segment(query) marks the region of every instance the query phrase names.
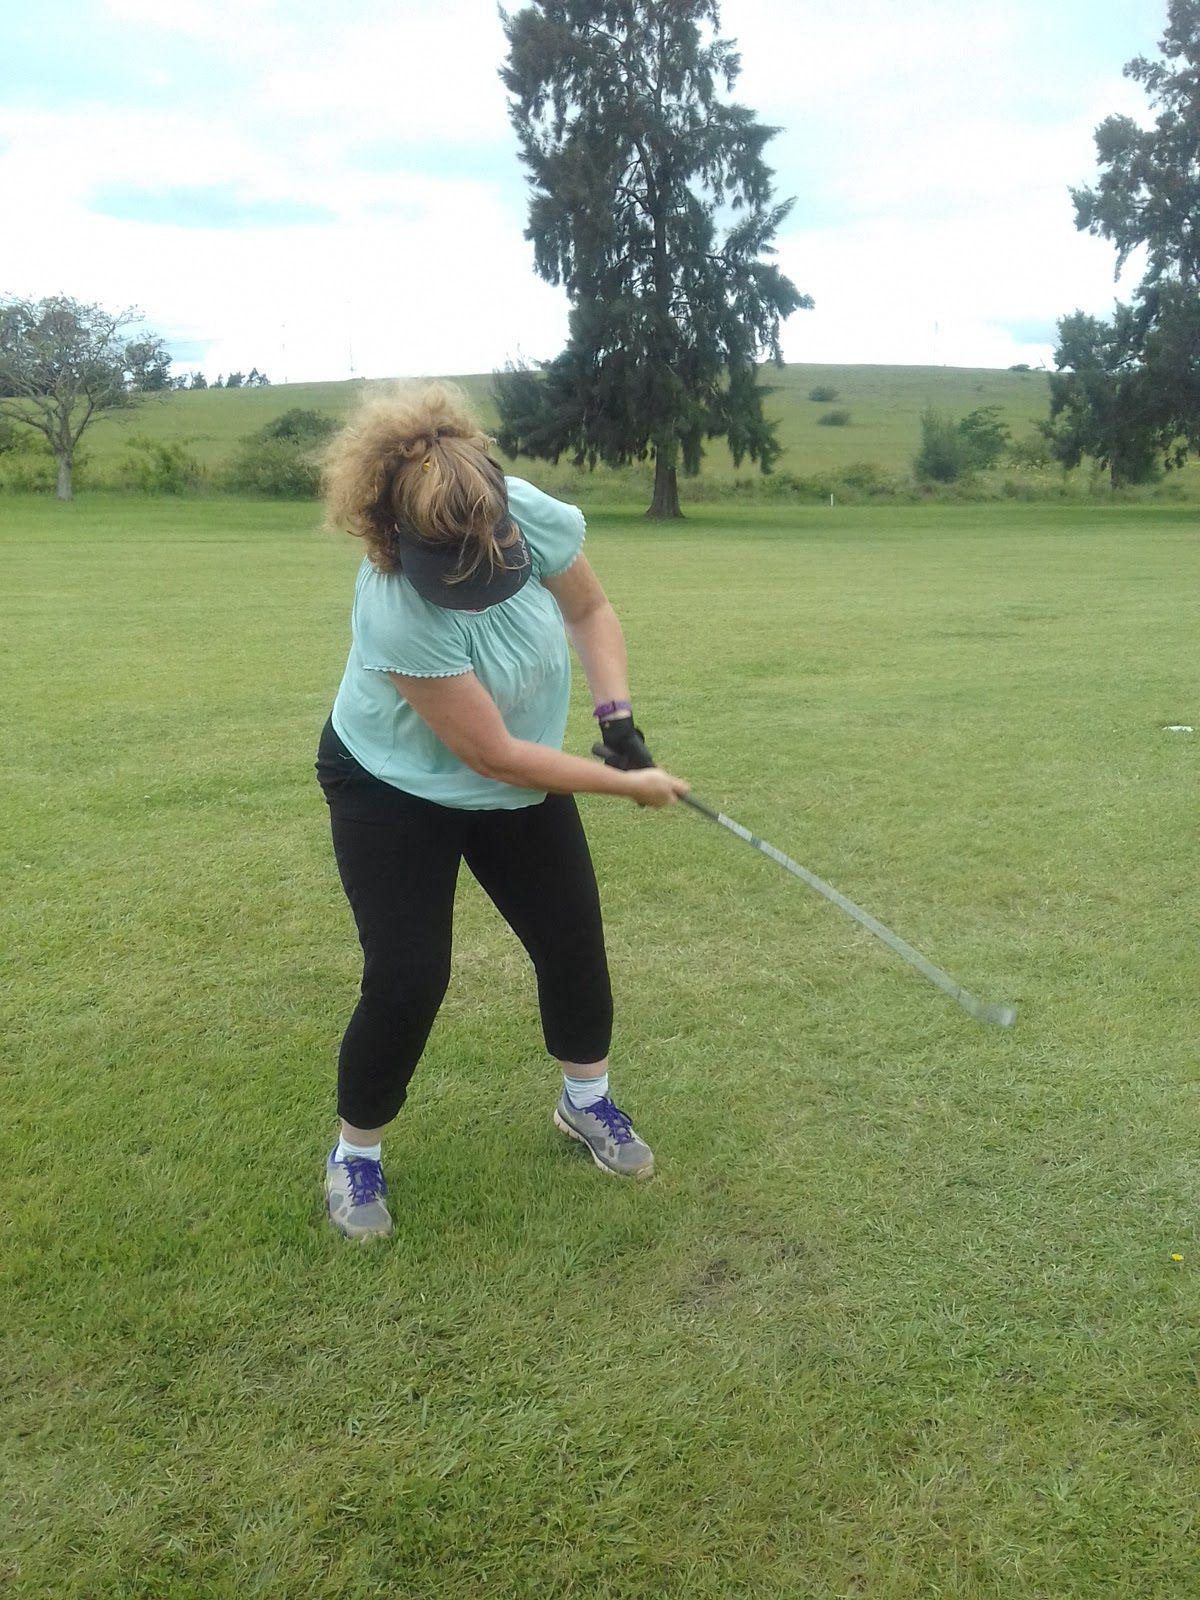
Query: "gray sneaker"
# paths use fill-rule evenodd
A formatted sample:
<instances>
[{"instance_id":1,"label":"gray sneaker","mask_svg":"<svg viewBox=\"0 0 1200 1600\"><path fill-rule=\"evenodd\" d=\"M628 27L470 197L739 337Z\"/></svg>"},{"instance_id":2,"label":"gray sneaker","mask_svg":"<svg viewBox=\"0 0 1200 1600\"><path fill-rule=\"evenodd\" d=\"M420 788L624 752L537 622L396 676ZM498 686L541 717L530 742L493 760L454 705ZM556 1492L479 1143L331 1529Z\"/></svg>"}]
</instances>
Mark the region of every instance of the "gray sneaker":
<instances>
[{"instance_id":1,"label":"gray sneaker","mask_svg":"<svg viewBox=\"0 0 1200 1600\"><path fill-rule=\"evenodd\" d=\"M564 1091L553 1115L554 1126L569 1137L581 1143L589 1150L596 1165L607 1173L644 1179L653 1173L654 1155L633 1129L629 1117L608 1098L602 1098L586 1109L575 1108Z\"/></svg>"},{"instance_id":2,"label":"gray sneaker","mask_svg":"<svg viewBox=\"0 0 1200 1600\"><path fill-rule=\"evenodd\" d=\"M380 1163L364 1158L336 1161L336 1144L327 1159L325 1185L328 1215L332 1223L348 1238L359 1240L390 1236L394 1225L383 1199L388 1191Z\"/></svg>"}]
</instances>

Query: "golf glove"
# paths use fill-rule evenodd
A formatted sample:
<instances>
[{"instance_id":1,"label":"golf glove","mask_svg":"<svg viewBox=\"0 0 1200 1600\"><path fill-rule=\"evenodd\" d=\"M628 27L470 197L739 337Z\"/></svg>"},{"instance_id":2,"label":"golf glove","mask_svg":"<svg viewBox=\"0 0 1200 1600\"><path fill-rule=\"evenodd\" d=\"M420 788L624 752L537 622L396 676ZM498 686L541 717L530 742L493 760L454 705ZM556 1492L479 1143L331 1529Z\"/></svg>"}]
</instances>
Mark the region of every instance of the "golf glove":
<instances>
[{"instance_id":1,"label":"golf glove","mask_svg":"<svg viewBox=\"0 0 1200 1600\"><path fill-rule=\"evenodd\" d=\"M602 744L595 747L595 753L602 755L606 764L621 771L639 770L653 767L655 763L645 744L642 731L636 727L631 714L600 721Z\"/></svg>"}]
</instances>

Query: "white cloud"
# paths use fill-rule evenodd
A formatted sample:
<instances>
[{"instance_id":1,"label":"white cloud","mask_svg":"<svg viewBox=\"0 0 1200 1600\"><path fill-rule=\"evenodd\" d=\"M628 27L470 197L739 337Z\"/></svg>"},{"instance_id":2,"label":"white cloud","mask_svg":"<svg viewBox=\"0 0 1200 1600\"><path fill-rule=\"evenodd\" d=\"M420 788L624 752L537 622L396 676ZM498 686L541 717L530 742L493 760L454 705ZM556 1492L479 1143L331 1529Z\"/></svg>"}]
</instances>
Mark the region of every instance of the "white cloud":
<instances>
[{"instance_id":1,"label":"white cloud","mask_svg":"<svg viewBox=\"0 0 1200 1600\"><path fill-rule=\"evenodd\" d=\"M497 73L506 45L495 5L486 0L356 0L354 5L283 4L265 0L105 0L110 15L141 30L181 33L225 52L232 72L250 88L239 114L319 129L318 139L336 149L353 140L403 138L451 146L509 137L505 92Z\"/></svg>"},{"instance_id":2,"label":"white cloud","mask_svg":"<svg viewBox=\"0 0 1200 1600\"><path fill-rule=\"evenodd\" d=\"M104 10L117 21L146 28L182 33L198 39L224 41L236 34L240 38L247 24L262 26L276 10L275 0L170 0L166 5L160 0L104 0Z\"/></svg>"},{"instance_id":3,"label":"white cloud","mask_svg":"<svg viewBox=\"0 0 1200 1600\"><path fill-rule=\"evenodd\" d=\"M898 142L892 161L872 166L863 152L848 152L840 179L856 202L851 220L823 227L791 229L781 242L781 259L789 275L817 301L816 312L793 318L784 343L790 359L866 361L890 361L963 365L1009 365L1017 361L1050 362L1053 342L1009 325L1049 324L1076 307L1107 314L1118 291L1127 294L1137 277L1136 262L1115 285L1113 246L1076 230L1069 190L1091 174L1091 132L1096 119L1088 115L1055 125L1010 128L993 118L966 125L933 159L939 135L919 126ZM855 167L871 168L854 181Z\"/></svg>"},{"instance_id":4,"label":"white cloud","mask_svg":"<svg viewBox=\"0 0 1200 1600\"><path fill-rule=\"evenodd\" d=\"M1106 313L1115 297L1113 248L1076 231L1069 188L1087 183L1094 171L1093 128L1114 110L1143 116L1145 100L1112 63L1072 70L1045 44L1043 9L1017 1L1005 8L947 0L867 0L849 9L806 8L790 51L775 47L779 13L768 0L725 0L723 32L739 36L744 68L737 95L785 130L770 147L769 159L803 195L780 240L780 262L801 289L814 295L817 309L791 318L783 340L789 360L997 365L1050 360L1052 343L1030 331L1077 307ZM805 210L834 220L805 225Z\"/></svg>"},{"instance_id":5,"label":"white cloud","mask_svg":"<svg viewBox=\"0 0 1200 1600\"><path fill-rule=\"evenodd\" d=\"M722 35L737 39L743 70L735 91L740 99L773 117L778 110L838 108L869 123L881 100L904 102L918 90L938 103L959 97L966 79L977 77L986 85L998 55L1020 43L1020 5L1001 7L964 0L857 0L853 6L823 6L811 3L793 4L785 11L776 0L722 0ZM993 93L1011 100L1011 84Z\"/></svg>"},{"instance_id":6,"label":"white cloud","mask_svg":"<svg viewBox=\"0 0 1200 1600\"><path fill-rule=\"evenodd\" d=\"M0 157L0 181L6 209L35 207L42 228L51 220L55 208L71 201L81 203L96 188L134 183L147 189L218 185L236 180L275 195L291 176L286 163L243 131L218 121L206 126L200 138L196 115L188 111L116 110L102 106L82 106L66 110L0 108L0 139L8 143Z\"/></svg>"},{"instance_id":7,"label":"white cloud","mask_svg":"<svg viewBox=\"0 0 1200 1600\"><path fill-rule=\"evenodd\" d=\"M346 376L351 342L358 371L372 376L402 371L478 370L500 363L522 343L531 351L554 351L563 334L562 296L532 276L530 251L496 187L481 181L293 165L242 129L214 126L199 140L194 119L184 113L116 111L93 108L69 113L0 110L0 193L6 210L28 223L10 242L6 288L31 294L61 290L104 301L139 304L152 324L171 327L179 337L213 342L203 364L212 371L254 363L280 377ZM336 225L230 229L183 227L120 220L88 210L91 194L133 185L150 191L233 184L241 196L282 198L332 208Z\"/></svg>"},{"instance_id":8,"label":"white cloud","mask_svg":"<svg viewBox=\"0 0 1200 1600\"><path fill-rule=\"evenodd\" d=\"M106 10L154 60L154 40L194 41L197 57L228 69L221 91L210 94L198 74L167 111L77 104L58 111L0 106L0 206L23 222L7 236L5 288L140 303L153 323L213 345L202 363L210 372L255 363L291 379L346 376L350 343L360 373L484 370L519 352L545 356L559 349L566 325L563 295L535 278L524 228L523 179L497 73L504 38L491 0L368 0L341 7L301 0L106 0ZM745 65L737 96L787 131L769 149L784 191L803 195L780 242L780 262L818 307L793 318L784 336L788 359L1005 365L1049 353L1030 330L1077 306L1105 310L1113 297L1111 248L1076 233L1067 188L1092 174L1094 124L1114 109L1142 110L1141 94L1119 76L1120 59L1076 68L1041 46L1048 13L1028 0L1000 8L972 0L862 0L852 8L825 8L815 0L724 0L724 33L738 36ZM209 229L117 220L90 205L98 190L228 189L240 202L292 203L333 213L332 225ZM368 148L395 154L395 169L372 170L358 158Z\"/></svg>"},{"instance_id":9,"label":"white cloud","mask_svg":"<svg viewBox=\"0 0 1200 1600\"><path fill-rule=\"evenodd\" d=\"M885 220L792 234L779 252L783 269L813 292L817 309L792 318L784 342L787 359L801 361L1006 366L1020 361L1049 363L1053 342L1037 329L1079 306L1101 314L1110 308L1114 292L1111 248L1071 230L1048 252L1043 243L1057 228L1053 216L1042 216L1042 227L1030 227L1030 211L1010 205L938 222Z\"/></svg>"},{"instance_id":10,"label":"white cloud","mask_svg":"<svg viewBox=\"0 0 1200 1600\"><path fill-rule=\"evenodd\" d=\"M507 118L505 90L496 73L506 45L494 9L471 0L443 0L435 6L386 5L382 16L335 27L322 39L319 53L306 47L286 54L268 67L263 76L263 106L267 112L301 119L317 117L323 127L335 126L339 137L406 138L449 146L496 140L513 143Z\"/></svg>"}]
</instances>

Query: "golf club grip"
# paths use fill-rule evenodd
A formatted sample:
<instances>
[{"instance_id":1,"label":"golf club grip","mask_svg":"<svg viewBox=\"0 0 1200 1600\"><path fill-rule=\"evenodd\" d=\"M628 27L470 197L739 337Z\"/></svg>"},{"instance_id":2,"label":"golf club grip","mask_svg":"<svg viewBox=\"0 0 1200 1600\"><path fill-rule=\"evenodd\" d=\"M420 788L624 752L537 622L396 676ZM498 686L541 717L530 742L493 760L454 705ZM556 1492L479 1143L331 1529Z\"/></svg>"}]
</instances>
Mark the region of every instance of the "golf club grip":
<instances>
[{"instance_id":1,"label":"golf club grip","mask_svg":"<svg viewBox=\"0 0 1200 1600\"><path fill-rule=\"evenodd\" d=\"M718 812L693 796L689 793L679 795L679 800L712 821L720 823L721 817Z\"/></svg>"}]
</instances>

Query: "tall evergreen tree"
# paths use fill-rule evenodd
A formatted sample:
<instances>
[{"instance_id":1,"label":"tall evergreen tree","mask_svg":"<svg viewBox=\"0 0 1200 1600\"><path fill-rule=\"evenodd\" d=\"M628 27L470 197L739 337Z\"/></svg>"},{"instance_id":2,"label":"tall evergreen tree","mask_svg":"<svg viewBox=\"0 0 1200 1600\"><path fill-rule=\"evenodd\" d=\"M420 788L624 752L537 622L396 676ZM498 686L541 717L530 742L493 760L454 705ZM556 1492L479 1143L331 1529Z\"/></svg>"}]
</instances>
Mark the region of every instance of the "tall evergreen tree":
<instances>
[{"instance_id":1,"label":"tall evergreen tree","mask_svg":"<svg viewBox=\"0 0 1200 1600\"><path fill-rule=\"evenodd\" d=\"M1145 249L1147 267L1130 305L1118 304L1112 321L1101 321L1078 312L1060 321L1056 365L1063 370L1051 377L1051 439L1063 464L1074 465L1085 452L1108 466L1114 483L1143 481L1163 464L1174 467L1200 445L1200 0L1170 0L1166 32L1160 42L1161 61L1138 57L1126 64L1125 75L1143 86L1157 115L1146 129L1127 116L1110 116L1095 130L1100 177L1095 187L1073 190L1077 227L1116 244L1118 274L1137 250Z\"/></svg>"},{"instance_id":2,"label":"tall evergreen tree","mask_svg":"<svg viewBox=\"0 0 1200 1600\"><path fill-rule=\"evenodd\" d=\"M678 472L698 473L705 438L725 437L737 465L747 456L769 472L781 449L763 412L755 362L763 354L781 364L780 325L793 310L812 305L766 256L793 202L776 203L763 148L778 130L759 123L749 109L719 98L732 90L741 68L733 41L721 39L718 0L536 0L513 15L500 12L511 51L501 72L531 189L528 228L539 276L565 287L571 302L568 344L554 360L509 368L494 379L504 449L553 461L568 452L577 465L655 460L655 492L647 516L679 517Z\"/></svg>"}]
</instances>

